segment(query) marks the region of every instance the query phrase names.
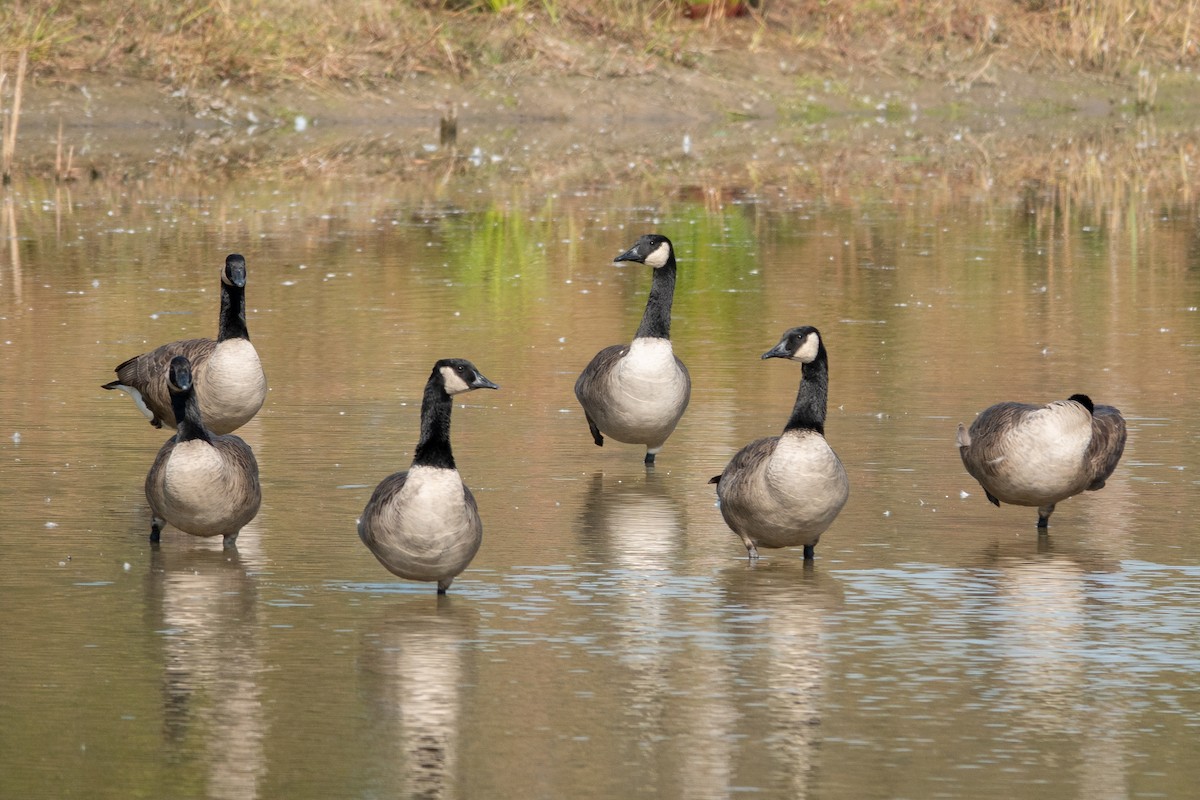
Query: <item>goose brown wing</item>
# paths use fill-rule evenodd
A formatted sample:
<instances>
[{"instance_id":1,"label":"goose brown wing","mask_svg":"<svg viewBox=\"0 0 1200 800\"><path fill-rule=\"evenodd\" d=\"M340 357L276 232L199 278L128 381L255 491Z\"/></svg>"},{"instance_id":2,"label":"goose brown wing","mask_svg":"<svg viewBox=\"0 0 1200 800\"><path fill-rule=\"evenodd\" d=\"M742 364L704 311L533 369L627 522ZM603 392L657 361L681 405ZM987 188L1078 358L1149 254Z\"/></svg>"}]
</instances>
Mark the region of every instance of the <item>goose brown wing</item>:
<instances>
[{"instance_id":1,"label":"goose brown wing","mask_svg":"<svg viewBox=\"0 0 1200 800\"><path fill-rule=\"evenodd\" d=\"M168 368L173 357L184 354L191 362L194 373L201 373L201 366L212 354L217 346L215 340L199 338L178 341L163 345L153 350L126 360L115 368L118 380L105 385L104 388L118 388L126 386L139 392L147 408L153 413L157 428L164 422L173 427L176 423L172 409L168 381Z\"/></svg>"},{"instance_id":2,"label":"goose brown wing","mask_svg":"<svg viewBox=\"0 0 1200 800\"><path fill-rule=\"evenodd\" d=\"M1116 467L1123 452L1126 440L1126 424L1119 411L1112 406L1096 405L1093 410L1092 427L1093 432L1091 441L1085 454L1085 463L1093 480L1087 488L1091 491L1101 489Z\"/></svg>"},{"instance_id":3,"label":"goose brown wing","mask_svg":"<svg viewBox=\"0 0 1200 800\"><path fill-rule=\"evenodd\" d=\"M221 454L222 459L227 465L228 492L231 497L256 496L261 499L258 465L252 449L244 440L235 435L228 434L214 437L213 445Z\"/></svg>"},{"instance_id":4,"label":"goose brown wing","mask_svg":"<svg viewBox=\"0 0 1200 800\"><path fill-rule=\"evenodd\" d=\"M402 491L408 476L408 471L403 471L391 475L381 481L374 490L359 522L358 530L360 537L364 543L370 546L375 537L375 531L379 529L380 518L398 494Z\"/></svg>"},{"instance_id":5,"label":"goose brown wing","mask_svg":"<svg viewBox=\"0 0 1200 800\"><path fill-rule=\"evenodd\" d=\"M1021 424L1023 418L1042 407L1016 402L1003 402L989 407L970 425L969 434L970 445L960 447L960 454L969 474L981 481L981 476L992 477L997 474L1006 454L1005 432Z\"/></svg>"},{"instance_id":6,"label":"goose brown wing","mask_svg":"<svg viewBox=\"0 0 1200 800\"><path fill-rule=\"evenodd\" d=\"M779 442L779 436L774 436L753 441L745 446L735 454L719 477L718 484L718 491L722 498L737 495L741 486L763 468L763 464L774 452Z\"/></svg>"},{"instance_id":7,"label":"goose brown wing","mask_svg":"<svg viewBox=\"0 0 1200 800\"><path fill-rule=\"evenodd\" d=\"M629 352L629 345L612 345L599 351L588 364L577 379L575 386L575 393L581 404L587 407L591 404L602 401L605 388L605 382L621 358Z\"/></svg>"},{"instance_id":8,"label":"goose brown wing","mask_svg":"<svg viewBox=\"0 0 1200 800\"><path fill-rule=\"evenodd\" d=\"M685 408L690 400L691 382L690 373L682 361L678 356L675 356L675 362L684 378L687 391L683 404Z\"/></svg>"},{"instance_id":9,"label":"goose brown wing","mask_svg":"<svg viewBox=\"0 0 1200 800\"><path fill-rule=\"evenodd\" d=\"M162 496L165 479L165 466L176 444L176 436L171 436L160 449L151 468L147 474L145 482L145 494L153 512L157 515L157 509L155 505L155 499Z\"/></svg>"},{"instance_id":10,"label":"goose brown wing","mask_svg":"<svg viewBox=\"0 0 1200 800\"><path fill-rule=\"evenodd\" d=\"M463 482L464 501L472 521L472 527L477 528L481 528L481 520L478 511L477 502L469 488Z\"/></svg>"}]
</instances>

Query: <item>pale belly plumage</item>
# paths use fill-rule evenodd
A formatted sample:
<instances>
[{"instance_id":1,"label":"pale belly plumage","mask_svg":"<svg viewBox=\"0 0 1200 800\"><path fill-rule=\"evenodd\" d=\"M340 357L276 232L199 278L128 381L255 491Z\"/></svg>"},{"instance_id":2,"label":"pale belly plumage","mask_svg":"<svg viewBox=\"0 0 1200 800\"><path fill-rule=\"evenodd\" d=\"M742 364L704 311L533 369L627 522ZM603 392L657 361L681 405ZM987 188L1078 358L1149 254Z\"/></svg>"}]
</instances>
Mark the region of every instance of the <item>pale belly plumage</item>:
<instances>
[{"instance_id":1,"label":"pale belly plumage","mask_svg":"<svg viewBox=\"0 0 1200 800\"><path fill-rule=\"evenodd\" d=\"M235 533L253 518L258 509L257 493L231 504L230 498L238 495L230 491L232 478L228 466L214 447L200 440L177 443L164 467L164 474L161 484L161 494L152 500L152 509L155 514L180 530L196 536L211 536Z\"/></svg>"},{"instance_id":2,"label":"pale belly plumage","mask_svg":"<svg viewBox=\"0 0 1200 800\"><path fill-rule=\"evenodd\" d=\"M457 471L439 468L414 466L409 471L403 488L372 522L360 521L360 535L379 561L393 574L410 580L439 581L456 576L468 566L482 543L482 526L473 505L464 502L464 486Z\"/></svg>"},{"instance_id":3,"label":"pale belly plumage","mask_svg":"<svg viewBox=\"0 0 1200 800\"><path fill-rule=\"evenodd\" d=\"M774 548L816 544L822 533L829 528L849 497L849 484L844 468L824 439L816 434L783 434L771 457L747 478L748 484L734 496L721 497L721 511L730 527L741 536L748 537L761 547Z\"/></svg>"},{"instance_id":4,"label":"pale belly plumage","mask_svg":"<svg viewBox=\"0 0 1200 800\"><path fill-rule=\"evenodd\" d=\"M686 374L679 366L668 339L637 339L631 344L629 353L620 361L609 377L608 402L591 413L601 431L620 442L661 446L673 431L687 406L691 388Z\"/></svg>"},{"instance_id":5,"label":"pale belly plumage","mask_svg":"<svg viewBox=\"0 0 1200 800\"><path fill-rule=\"evenodd\" d=\"M257 352L248 339L230 339L218 344L212 355L204 364L197 378L201 417L207 428L218 434L231 433L253 418L266 399L267 383Z\"/></svg>"}]
</instances>

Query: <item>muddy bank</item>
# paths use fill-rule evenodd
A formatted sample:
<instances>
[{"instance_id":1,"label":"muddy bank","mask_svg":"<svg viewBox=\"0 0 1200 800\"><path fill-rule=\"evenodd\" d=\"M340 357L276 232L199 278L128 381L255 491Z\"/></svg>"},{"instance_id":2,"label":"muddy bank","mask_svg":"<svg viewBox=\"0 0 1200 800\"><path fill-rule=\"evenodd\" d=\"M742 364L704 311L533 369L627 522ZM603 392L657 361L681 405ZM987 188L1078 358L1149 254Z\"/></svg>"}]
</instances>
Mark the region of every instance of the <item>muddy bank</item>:
<instances>
[{"instance_id":1,"label":"muddy bank","mask_svg":"<svg viewBox=\"0 0 1200 800\"><path fill-rule=\"evenodd\" d=\"M1155 111L1138 110L1133 82L1086 74L1030 72L988 57L927 73L906 65L807 65L783 52L729 52L712 53L701 70L616 55L586 68L525 74L513 70L467 81L421 74L372 92L293 88L253 96L233 87L178 89L88 75L39 81L27 89L17 150L17 179L115 180L269 178L402 178L557 189L632 181L676 187L699 186L786 196L868 187L882 190L944 180L966 191L1027 191L1028 185L1121 176L1156 194L1169 193L1188 199L1197 181L1195 75L1163 73ZM441 122L453 115L458 135L452 142L441 141Z\"/></svg>"}]
</instances>

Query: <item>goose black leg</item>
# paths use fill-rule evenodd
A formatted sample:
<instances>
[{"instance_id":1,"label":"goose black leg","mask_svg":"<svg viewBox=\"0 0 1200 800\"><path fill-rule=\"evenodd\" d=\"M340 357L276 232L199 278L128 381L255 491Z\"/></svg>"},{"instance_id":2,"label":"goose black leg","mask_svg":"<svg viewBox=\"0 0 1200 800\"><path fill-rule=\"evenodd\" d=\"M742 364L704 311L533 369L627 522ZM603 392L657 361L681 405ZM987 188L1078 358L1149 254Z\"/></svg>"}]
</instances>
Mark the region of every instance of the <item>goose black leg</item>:
<instances>
[{"instance_id":1,"label":"goose black leg","mask_svg":"<svg viewBox=\"0 0 1200 800\"><path fill-rule=\"evenodd\" d=\"M594 441L597 446L603 446L604 442L603 436L592 418L584 412L592 436Z\"/></svg>"},{"instance_id":2,"label":"goose black leg","mask_svg":"<svg viewBox=\"0 0 1200 800\"><path fill-rule=\"evenodd\" d=\"M1056 504L1050 504L1039 508L1039 515L1037 525L1038 529L1047 529L1049 517L1053 513Z\"/></svg>"}]
</instances>

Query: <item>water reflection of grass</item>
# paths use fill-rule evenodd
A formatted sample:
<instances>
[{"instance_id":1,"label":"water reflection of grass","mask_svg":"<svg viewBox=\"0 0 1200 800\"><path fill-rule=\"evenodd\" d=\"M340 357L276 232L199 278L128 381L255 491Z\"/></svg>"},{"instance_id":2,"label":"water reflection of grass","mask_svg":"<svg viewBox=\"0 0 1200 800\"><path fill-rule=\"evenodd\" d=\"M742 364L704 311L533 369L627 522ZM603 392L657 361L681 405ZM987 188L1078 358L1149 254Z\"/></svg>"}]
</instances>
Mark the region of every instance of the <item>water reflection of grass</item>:
<instances>
[{"instance_id":1,"label":"water reflection of grass","mask_svg":"<svg viewBox=\"0 0 1200 800\"><path fill-rule=\"evenodd\" d=\"M643 232L664 232L671 235L681 262L675 305L677 317L699 316L718 324L720 330L730 330L748 310L733 286L745 291L757 286L758 265L745 261L744 252L754 246L756 218L750 209L738 206L716 208L692 201L659 205L652 216L663 219L657 223L636 212L604 211L606 217L629 215L607 233L597 233L587 209L549 199L535 209L508 199L490 204L474 212L443 218L436 223L437 239L446 253L446 264L455 283L465 286L464 299L493 308L498 305L511 314L532 308L545 296L550 285L578 279L587 283L595 279L632 289L636 296L623 299L623 313L631 332L641 314L647 282L636 278L624 281L606 272L614 267L590 254L599 242L615 256Z\"/></svg>"}]
</instances>

